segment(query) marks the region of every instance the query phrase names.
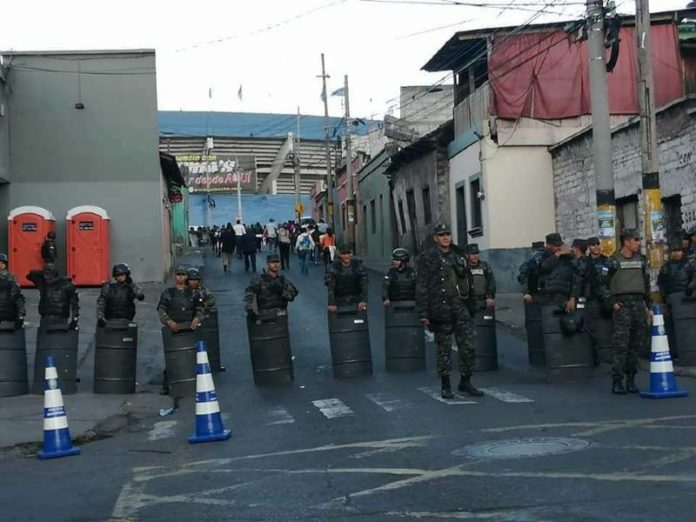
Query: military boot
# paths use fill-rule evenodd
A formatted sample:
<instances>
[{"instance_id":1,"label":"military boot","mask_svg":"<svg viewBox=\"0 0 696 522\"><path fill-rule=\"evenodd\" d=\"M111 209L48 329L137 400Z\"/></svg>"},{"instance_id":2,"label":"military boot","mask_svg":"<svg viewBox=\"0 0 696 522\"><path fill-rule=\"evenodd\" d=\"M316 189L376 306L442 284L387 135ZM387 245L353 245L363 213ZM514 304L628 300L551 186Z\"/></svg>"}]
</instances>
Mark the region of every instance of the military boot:
<instances>
[{"instance_id":1,"label":"military boot","mask_svg":"<svg viewBox=\"0 0 696 522\"><path fill-rule=\"evenodd\" d=\"M639 393L639 389L636 386L634 381L635 377L635 375L627 375L625 388L627 392L632 394Z\"/></svg>"},{"instance_id":2,"label":"military boot","mask_svg":"<svg viewBox=\"0 0 696 522\"><path fill-rule=\"evenodd\" d=\"M454 395L451 389L450 381L449 376L441 376L441 397L444 399L453 399Z\"/></svg>"},{"instance_id":3,"label":"military boot","mask_svg":"<svg viewBox=\"0 0 696 522\"><path fill-rule=\"evenodd\" d=\"M623 380L620 378L614 378L613 381L612 390L611 390L613 394L620 394L622 395L627 393L626 389L623 384Z\"/></svg>"},{"instance_id":4,"label":"military boot","mask_svg":"<svg viewBox=\"0 0 696 522\"><path fill-rule=\"evenodd\" d=\"M480 397L484 396L483 392L472 385L470 381L470 377L462 375L458 388L459 392L465 393L471 396Z\"/></svg>"}]
</instances>

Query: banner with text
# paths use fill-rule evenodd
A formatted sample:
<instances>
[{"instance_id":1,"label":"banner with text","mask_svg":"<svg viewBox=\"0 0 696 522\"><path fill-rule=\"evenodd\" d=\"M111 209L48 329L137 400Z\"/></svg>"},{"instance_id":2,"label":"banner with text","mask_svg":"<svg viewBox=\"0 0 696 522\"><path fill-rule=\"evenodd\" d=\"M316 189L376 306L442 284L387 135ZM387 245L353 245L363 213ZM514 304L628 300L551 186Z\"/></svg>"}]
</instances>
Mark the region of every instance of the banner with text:
<instances>
[{"instance_id":1,"label":"banner with text","mask_svg":"<svg viewBox=\"0 0 696 522\"><path fill-rule=\"evenodd\" d=\"M228 155L224 154L204 155L176 155L176 160L185 179L190 193L237 193L238 177L241 191L245 193L254 193L257 187L256 164L256 158L252 155Z\"/></svg>"}]
</instances>

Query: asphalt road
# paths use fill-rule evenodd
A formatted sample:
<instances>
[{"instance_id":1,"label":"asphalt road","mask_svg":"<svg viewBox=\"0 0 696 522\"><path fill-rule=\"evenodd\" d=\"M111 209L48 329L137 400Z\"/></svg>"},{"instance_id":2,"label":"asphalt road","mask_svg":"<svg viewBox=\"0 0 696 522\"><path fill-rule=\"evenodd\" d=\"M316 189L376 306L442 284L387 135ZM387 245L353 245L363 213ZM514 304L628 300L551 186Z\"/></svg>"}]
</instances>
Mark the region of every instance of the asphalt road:
<instances>
[{"instance_id":1,"label":"asphalt road","mask_svg":"<svg viewBox=\"0 0 696 522\"><path fill-rule=\"evenodd\" d=\"M475 383L488 391L487 397L474 400L462 397L448 403L439 400L432 343L428 345L428 371L398 375L385 373L379 276L371 273L370 322L374 372L373 377L341 382L332 377L325 313L326 301L322 267L313 267L309 277L300 276L296 261L288 275L301 292L289 311L296 378L293 386L261 389L253 384L241 296L248 278L238 262L230 274L223 274L216 258L208 258L206 283L217 291L225 372L214 377L225 421L234 434L229 441L191 446L186 439L194 429L193 401L182 401L175 414L133 424L111 438L84 445L80 456L45 462L14 456L0 460L0 521L179 521L400 520L586 521L623 520L629 521L691 520L696 486L694 433L696 382L681 378L678 384L692 393L689 398L658 401L609 394L609 377L599 375L589 384L549 385L541 374L527 367L525 345L499 328L500 371L475 375ZM647 374L639 375L638 385L647 384Z\"/></svg>"}]
</instances>

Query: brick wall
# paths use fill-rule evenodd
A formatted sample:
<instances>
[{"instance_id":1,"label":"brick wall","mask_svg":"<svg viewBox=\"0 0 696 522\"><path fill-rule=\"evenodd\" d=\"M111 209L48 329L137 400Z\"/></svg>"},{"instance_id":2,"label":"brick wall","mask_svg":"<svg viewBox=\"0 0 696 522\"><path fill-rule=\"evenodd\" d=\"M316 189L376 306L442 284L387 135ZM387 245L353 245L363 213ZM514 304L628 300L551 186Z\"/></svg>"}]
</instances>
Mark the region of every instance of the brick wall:
<instances>
[{"instance_id":1,"label":"brick wall","mask_svg":"<svg viewBox=\"0 0 696 522\"><path fill-rule=\"evenodd\" d=\"M598 226L596 222L596 203L592 149L592 132L586 133L552 150L554 183L554 199L557 231L567 240L577 237L586 237L598 234ZM696 118L689 112L696 107L696 100L686 100L658 112L658 121L660 180L663 198L681 194L682 216L685 229L696 225L696 125ZM624 126L615 131L612 140L612 161L617 199L637 194L642 209L640 131L636 123Z\"/></svg>"}]
</instances>

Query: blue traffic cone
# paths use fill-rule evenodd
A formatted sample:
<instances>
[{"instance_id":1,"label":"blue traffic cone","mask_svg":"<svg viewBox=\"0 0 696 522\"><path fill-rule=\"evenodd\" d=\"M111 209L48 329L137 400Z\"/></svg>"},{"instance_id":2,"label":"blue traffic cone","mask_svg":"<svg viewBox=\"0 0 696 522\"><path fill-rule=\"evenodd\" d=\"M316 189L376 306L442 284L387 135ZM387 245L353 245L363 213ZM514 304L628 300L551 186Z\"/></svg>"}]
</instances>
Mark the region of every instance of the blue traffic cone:
<instances>
[{"instance_id":1,"label":"blue traffic cone","mask_svg":"<svg viewBox=\"0 0 696 522\"><path fill-rule=\"evenodd\" d=\"M53 356L46 356L44 403L44 420L43 424L44 436L44 448L37 453L37 457L42 460L77 455L81 452L79 448L73 447L70 434L61 391L58 385L58 375Z\"/></svg>"},{"instance_id":2,"label":"blue traffic cone","mask_svg":"<svg viewBox=\"0 0 696 522\"><path fill-rule=\"evenodd\" d=\"M231 431L224 429L217 397L206 350L206 342L201 340L197 344L197 366L196 389L196 432L188 439L190 443L199 443L225 440L231 438Z\"/></svg>"},{"instance_id":3,"label":"blue traffic cone","mask_svg":"<svg viewBox=\"0 0 696 522\"><path fill-rule=\"evenodd\" d=\"M655 305L653 309L654 313L652 328L652 335L650 365L650 391L640 393L641 397L646 398L657 399L677 397L684 397L689 394L685 391L677 390L672 361L670 354L669 344L664 325L664 318L658 305Z\"/></svg>"}]
</instances>

